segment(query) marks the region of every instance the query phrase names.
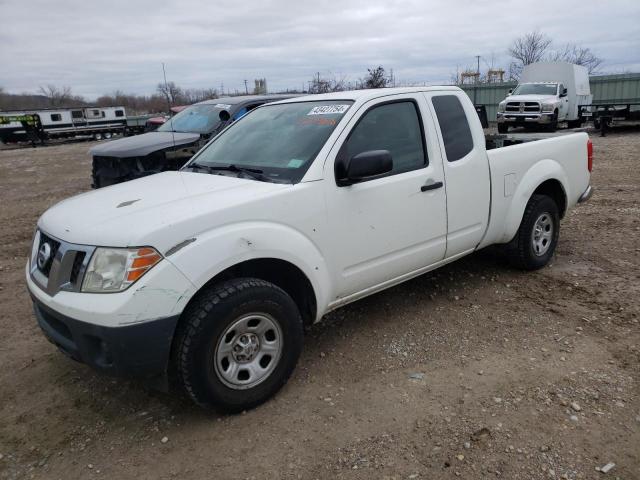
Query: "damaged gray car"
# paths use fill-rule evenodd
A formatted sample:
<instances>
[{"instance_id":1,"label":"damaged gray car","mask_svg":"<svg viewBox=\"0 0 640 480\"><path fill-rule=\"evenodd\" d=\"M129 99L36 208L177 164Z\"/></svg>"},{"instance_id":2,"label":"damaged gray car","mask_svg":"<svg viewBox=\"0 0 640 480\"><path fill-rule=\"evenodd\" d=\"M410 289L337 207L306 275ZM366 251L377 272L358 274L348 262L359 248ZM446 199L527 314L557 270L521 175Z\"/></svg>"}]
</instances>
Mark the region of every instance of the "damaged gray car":
<instances>
[{"instance_id":1,"label":"damaged gray car","mask_svg":"<svg viewBox=\"0 0 640 480\"><path fill-rule=\"evenodd\" d=\"M262 104L293 97L295 95L252 95L248 96L225 97L201 102L190 106L168 120L155 131L135 136L122 138L104 143L92 148L89 152L92 156L92 188L99 188L127 181L163 171L179 169L207 142L228 125Z\"/></svg>"}]
</instances>

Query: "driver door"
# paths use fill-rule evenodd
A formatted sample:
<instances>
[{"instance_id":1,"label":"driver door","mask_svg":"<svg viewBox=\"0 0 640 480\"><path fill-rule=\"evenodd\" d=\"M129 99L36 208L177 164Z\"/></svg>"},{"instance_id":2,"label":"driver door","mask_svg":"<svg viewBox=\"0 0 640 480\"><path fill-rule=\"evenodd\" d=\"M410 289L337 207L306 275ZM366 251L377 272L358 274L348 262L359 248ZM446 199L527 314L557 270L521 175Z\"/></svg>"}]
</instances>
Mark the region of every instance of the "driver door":
<instances>
[{"instance_id":1,"label":"driver door","mask_svg":"<svg viewBox=\"0 0 640 480\"><path fill-rule=\"evenodd\" d=\"M422 114L429 109L423 96L399 95L375 100L365 104L351 120L336 143L325 165L326 195L329 228L335 248L331 249L334 284L334 301L353 295L369 293L373 289L398 281L401 277L443 260L446 249L446 199L442 163L436 138L425 138L424 131L434 131L431 116ZM350 158L360 153L374 150L388 150L392 155L393 169L385 175L346 186L339 186L335 177L335 163L338 155L346 155Z\"/></svg>"}]
</instances>

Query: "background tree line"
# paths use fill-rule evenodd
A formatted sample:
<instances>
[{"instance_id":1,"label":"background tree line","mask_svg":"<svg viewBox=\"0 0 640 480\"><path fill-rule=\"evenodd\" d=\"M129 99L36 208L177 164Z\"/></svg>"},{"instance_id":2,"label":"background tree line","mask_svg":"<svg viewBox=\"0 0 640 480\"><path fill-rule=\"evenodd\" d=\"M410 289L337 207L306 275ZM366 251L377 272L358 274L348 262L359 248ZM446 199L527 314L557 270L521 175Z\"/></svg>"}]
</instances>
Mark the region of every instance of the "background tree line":
<instances>
[{"instance_id":1,"label":"background tree line","mask_svg":"<svg viewBox=\"0 0 640 480\"><path fill-rule=\"evenodd\" d=\"M93 102L88 102L81 96L73 94L71 88L67 86L59 87L52 85L41 86L36 94L8 94L0 86L0 110L12 110L82 106L90 105L103 106L124 106L130 114L167 112L170 106L187 105L205 100L218 98L222 95L216 88L192 89L183 89L174 82L158 83L155 94L147 95L132 94L117 90L110 94L102 95ZM510 58L509 63L505 71L507 80L517 80L526 65L542 61L565 61L587 67L589 73L595 73L604 61L587 47L570 43L556 47L551 38L539 31L533 31L514 39L507 50ZM394 87L397 83L392 70L388 71L382 66L368 68L366 75L353 81L348 80L346 76L337 76L330 73L322 75L318 72L307 82L307 86L301 90L287 90L291 93L325 93L356 89ZM459 83L460 79L457 73L452 76L451 83ZM477 79L481 82L486 81L487 77L482 75ZM475 73L476 69L469 67L465 71ZM495 68L492 62L486 66L491 69ZM398 82L403 85L411 85L411 82ZM234 96L226 91L225 96Z\"/></svg>"}]
</instances>

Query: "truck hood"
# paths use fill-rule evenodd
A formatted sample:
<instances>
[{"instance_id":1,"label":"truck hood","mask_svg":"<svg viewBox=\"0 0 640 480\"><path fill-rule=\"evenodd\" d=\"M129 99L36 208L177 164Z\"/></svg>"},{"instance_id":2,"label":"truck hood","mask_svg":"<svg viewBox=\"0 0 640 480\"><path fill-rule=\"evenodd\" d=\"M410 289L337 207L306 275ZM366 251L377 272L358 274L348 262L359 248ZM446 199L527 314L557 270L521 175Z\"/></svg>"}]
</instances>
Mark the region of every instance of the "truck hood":
<instances>
[{"instance_id":1,"label":"truck hood","mask_svg":"<svg viewBox=\"0 0 640 480\"><path fill-rule=\"evenodd\" d=\"M235 205L245 205L290 188L291 184L279 184L257 181L250 179L200 173L171 171L157 174L78 195L62 201L45 212L38 221L38 227L49 235L71 243L87 245L122 247L150 245L163 253L176 244L213 228L222 222L217 213L225 211L228 215Z\"/></svg>"},{"instance_id":2,"label":"truck hood","mask_svg":"<svg viewBox=\"0 0 640 480\"><path fill-rule=\"evenodd\" d=\"M528 95L513 95L509 96L504 100L507 102L529 102L533 101L544 102L552 102L558 100L556 96L550 95L538 95L530 94Z\"/></svg>"},{"instance_id":3,"label":"truck hood","mask_svg":"<svg viewBox=\"0 0 640 480\"><path fill-rule=\"evenodd\" d=\"M153 152L174 146L183 145L197 141L201 136L196 133L162 132L149 132L144 134L113 140L94 147L90 150L91 156L104 156L121 158L145 156Z\"/></svg>"}]
</instances>

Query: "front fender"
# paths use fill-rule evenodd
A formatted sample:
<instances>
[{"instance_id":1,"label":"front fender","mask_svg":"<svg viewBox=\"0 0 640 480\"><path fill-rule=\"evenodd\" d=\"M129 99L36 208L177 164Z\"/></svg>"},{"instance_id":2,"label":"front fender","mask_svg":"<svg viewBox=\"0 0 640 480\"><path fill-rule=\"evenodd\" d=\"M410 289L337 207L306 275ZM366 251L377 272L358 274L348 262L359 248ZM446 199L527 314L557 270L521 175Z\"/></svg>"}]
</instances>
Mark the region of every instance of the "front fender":
<instances>
[{"instance_id":1,"label":"front fender","mask_svg":"<svg viewBox=\"0 0 640 480\"><path fill-rule=\"evenodd\" d=\"M497 243L505 243L510 241L515 235L521 223L527 203L533 194L537 187L547 180L556 180L560 182L567 198L570 198L569 183L566 173L562 166L557 161L550 159L545 159L537 162L528 170L524 173L521 180L517 185L510 204L505 216L504 230L502 236Z\"/></svg>"},{"instance_id":2,"label":"front fender","mask_svg":"<svg viewBox=\"0 0 640 480\"><path fill-rule=\"evenodd\" d=\"M249 260L265 258L272 258L286 261L296 266L307 276L315 293L319 316L324 312L329 302L330 279L325 260L319 249L307 235L289 226L277 223L260 221L251 221L227 225L200 234L190 243L166 257L196 286L196 291L217 275L228 268Z\"/></svg>"}]
</instances>

